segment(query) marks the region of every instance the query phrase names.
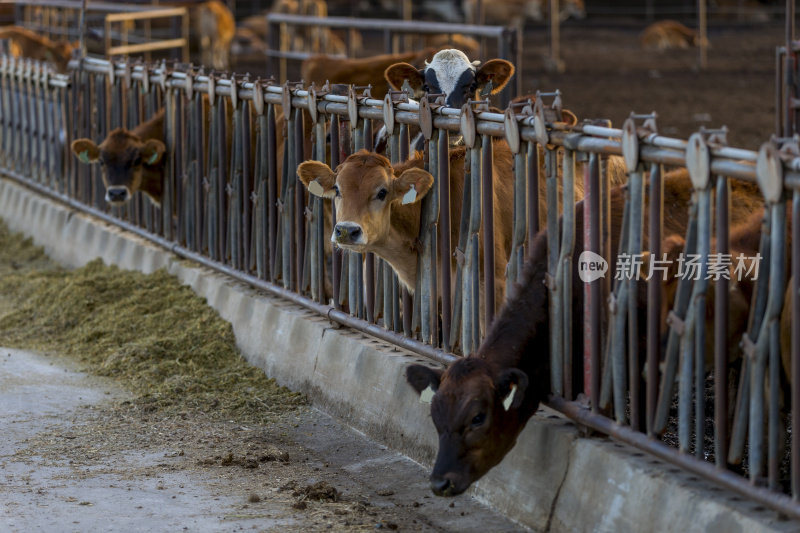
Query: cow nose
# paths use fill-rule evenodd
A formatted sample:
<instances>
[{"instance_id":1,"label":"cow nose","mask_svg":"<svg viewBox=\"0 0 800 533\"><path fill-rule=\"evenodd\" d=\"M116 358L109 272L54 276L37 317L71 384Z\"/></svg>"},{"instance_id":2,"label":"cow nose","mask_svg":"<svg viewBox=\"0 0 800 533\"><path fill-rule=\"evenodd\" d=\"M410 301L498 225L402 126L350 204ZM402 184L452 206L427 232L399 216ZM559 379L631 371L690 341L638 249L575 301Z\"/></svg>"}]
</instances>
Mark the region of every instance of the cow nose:
<instances>
[{"instance_id":1,"label":"cow nose","mask_svg":"<svg viewBox=\"0 0 800 533\"><path fill-rule=\"evenodd\" d=\"M362 233L361 227L356 224L348 223L340 223L335 226L334 231L334 235L336 242L345 243L358 241Z\"/></svg>"},{"instance_id":2,"label":"cow nose","mask_svg":"<svg viewBox=\"0 0 800 533\"><path fill-rule=\"evenodd\" d=\"M446 478L431 478L431 488L434 494L441 496L446 494L451 485L451 481Z\"/></svg>"},{"instance_id":3,"label":"cow nose","mask_svg":"<svg viewBox=\"0 0 800 533\"><path fill-rule=\"evenodd\" d=\"M121 187L119 188L109 188L107 191L107 201L112 203L123 202L127 200L128 193L126 188Z\"/></svg>"}]
</instances>

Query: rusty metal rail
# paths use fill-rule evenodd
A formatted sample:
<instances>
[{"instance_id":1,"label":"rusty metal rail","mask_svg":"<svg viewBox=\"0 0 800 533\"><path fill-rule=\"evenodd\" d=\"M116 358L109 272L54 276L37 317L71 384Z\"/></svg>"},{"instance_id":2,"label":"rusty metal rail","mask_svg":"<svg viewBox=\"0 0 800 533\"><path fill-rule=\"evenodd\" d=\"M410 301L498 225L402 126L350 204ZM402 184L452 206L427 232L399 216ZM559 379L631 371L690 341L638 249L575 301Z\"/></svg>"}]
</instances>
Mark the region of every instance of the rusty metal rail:
<instances>
[{"instance_id":1,"label":"rusty metal rail","mask_svg":"<svg viewBox=\"0 0 800 533\"><path fill-rule=\"evenodd\" d=\"M165 66L88 60L69 76L53 75L34 62L0 56L0 166L4 174L43 194L133 232L190 259L398 347L446 364L478 347L505 289L510 295L524 265L525 251L537 231L549 232L548 285L551 344L552 405L580 423L611 434L796 518L800 508L780 487L787 474L780 471L779 441L788 435L778 425L781 363L778 325L788 273L800 273L800 247L793 241L790 260L783 257L787 194L793 194L793 229L800 229L800 151L794 139L775 139L758 152L726 146L724 130L701 130L687 140L658 136L654 115L632 115L620 129L589 121L570 128L557 121L561 96L540 95L534 103L492 114L483 103L470 103L460 110L444 108L435 98L414 102L390 93L383 101L354 90L206 75ZM659 254L664 238L664 179L667 165L687 168L694 191L683 251L706 258L731 248L726 196L736 180L757 182L767 203L760 278L755 287L743 358L729 362L725 317L728 284L704 278L679 281L667 330L661 319L661 284L650 280L648 300L640 301L637 278L625 278L594 282L572 296L578 237L609 264L619 267L618 252ZM337 213L320 198L307 195L294 174L298 163L314 158L335 167L351 153L365 146L382 121L391 134L387 156L394 164L409 158L409 126L420 126L425 140L424 164L436 183L426 197L418 241L416 287L403 287L389 263L371 254L357 254L326 246ZM68 150L72 140L85 136L100 142L113 127L134 127L163 107L166 112L167 165L161 206L138 194L125 208L107 206L99 169L79 163ZM513 205L495 206L492 200L493 167L503 157L513 162ZM621 154L628 177L624 213L610 213L610 158ZM715 357L712 373L705 366L707 287L715 287ZM508 257L490 253L503 209L512 210ZM728 369L739 369L736 408L727 410ZM451 141L460 137L464 145L464 168L450 165ZM800 365L800 326L792 329L792 376ZM610 218L622 218L620 249L611 251ZM572 330L576 301L582 303L587 333ZM792 434L792 491L799 497L796 467L800 451ZM591 401L591 412L572 402L581 393ZM497 283L492 273L507 262L505 279ZM678 441L678 449L655 443L666 437ZM636 333L647 328L649 341L642 345ZM668 340L665 347L655 340L663 328ZM745 469L749 480L731 471L733 467ZM712 428L705 415L713 410L716 418ZM576 205L585 184L587 201ZM450 228L458 228L458 239L450 241ZM449 208L461 204L460 220ZM580 212L585 216L583 228L575 223ZM453 185L463 170L463 188ZM637 317L646 305L646 323Z\"/></svg>"}]
</instances>

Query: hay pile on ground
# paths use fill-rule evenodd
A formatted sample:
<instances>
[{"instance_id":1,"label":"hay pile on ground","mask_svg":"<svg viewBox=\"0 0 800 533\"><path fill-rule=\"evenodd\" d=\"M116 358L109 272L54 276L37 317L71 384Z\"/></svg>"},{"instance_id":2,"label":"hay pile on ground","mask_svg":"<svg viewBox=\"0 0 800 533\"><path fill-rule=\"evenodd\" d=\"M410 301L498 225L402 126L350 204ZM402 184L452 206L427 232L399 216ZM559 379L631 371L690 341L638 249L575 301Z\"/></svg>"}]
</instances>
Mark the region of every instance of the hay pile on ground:
<instances>
[{"instance_id":1,"label":"hay pile on ground","mask_svg":"<svg viewBox=\"0 0 800 533\"><path fill-rule=\"evenodd\" d=\"M305 402L302 396L279 386L259 370L249 366L238 353L231 326L190 289L162 270L150 275L122 270L96 260L79 269L68 270L55 265L29 240L14 234L0 220L0 345L61 354L80 360L88 372L116 378L135 395L134 403L147 410L160 410L167 414L194 408L214 418L234 417L242 421L262 423Z\"/></svg>"}]
</instances>

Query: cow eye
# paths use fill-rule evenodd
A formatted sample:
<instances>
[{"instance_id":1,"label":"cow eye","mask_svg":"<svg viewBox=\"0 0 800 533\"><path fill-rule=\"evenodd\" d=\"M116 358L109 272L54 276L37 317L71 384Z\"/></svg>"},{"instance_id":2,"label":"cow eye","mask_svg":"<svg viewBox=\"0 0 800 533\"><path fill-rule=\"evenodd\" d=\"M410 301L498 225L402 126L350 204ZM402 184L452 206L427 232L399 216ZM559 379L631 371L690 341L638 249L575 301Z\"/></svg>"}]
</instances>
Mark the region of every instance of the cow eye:
<instances>
[{"instance_id":1,"label":"cow eye","mask_svg":"<svg viewBox=\"0 0 800 533\"><path fill-rule=\"evenodd\" d=\"M376 198L377 200L381 201L385 200L385 199L387 195L387 191L386 189L382 189L377 193Z\"/></svg>"},{"instance_id":2,"label":"cow eye","mask_svg":"<svg viewBox=\"0 0 800 533\"><path fill-rule=\"evenodd\" d=\"M430 90L430 88L428 84L426 83L427 84L423 84L422 88L424 92L429 92Z\"/></svg>"},{"instance_id":3,"label":"cow eye","mask_svg":"<svg viewBox=\"0 0 800 533\"><path fill-rule=\"evenodd\" d=\"M142 161L142 158L140 153L135 159L134 162L134 166L138 166L141 165Z\"/></svg>"},{"instance_id":4,"label":"cow eye","mask_svg":"<svg viewBox=\"0 0 800 533\"><path fill-rule=\"evenodd\" d=\"M339 189L337 185L334 185L334 189L336 197L341 197Z\"/></svg>"},{"instance_id":5,"label":"cow eye","mask_svg":"<svg viewBox=\"0 0 800 533\"><path fill-rule=\"evenodd\" d=\"M472 427L477 427L482 425L485 421L486 417L485 413L481 413L475 416L474 416L471 422Z\"/></svg>"}]
</instances>

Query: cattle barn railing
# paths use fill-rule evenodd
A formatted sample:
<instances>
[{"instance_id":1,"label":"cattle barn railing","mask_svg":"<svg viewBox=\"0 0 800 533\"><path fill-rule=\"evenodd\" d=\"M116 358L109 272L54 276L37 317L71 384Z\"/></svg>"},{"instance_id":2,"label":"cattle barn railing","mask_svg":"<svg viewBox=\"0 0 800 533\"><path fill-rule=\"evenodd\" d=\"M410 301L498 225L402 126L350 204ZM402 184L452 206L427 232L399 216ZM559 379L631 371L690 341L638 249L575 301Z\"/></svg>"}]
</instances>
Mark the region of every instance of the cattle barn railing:
<instances>
[{"instance_id":1,"label":"cattle barn railing","mask_svg":"<svg viewBox=\"0 0 800 533\"><path fill-rule=\"evenodd\" d=\"M490 320L494 302L480 293L477 242L481 235L491 250L492 223L490 170L497 138L505 138L514 155L514 206L513 248L507 272L509 283L520 274L525 250L539 229L540 214L547 205L548 270L553 394L550 404L581 424L604 432L795 518L800 518L797 446L791 447L791 496L783 485L781 442L795 435L780 428L780 341L777 329L786 280L784 256L786 201L791 196L792 229L800 232L800 153L796 139L773 139L757 152L725 146L724 131L700 131L686 140L658 136L654 117L632 115L621 129L587 121L571 128L553 120L558 101L541 94L534 104L495 114L473 103L460 110L445 108L425 98L418 104L392 92L380 100L347 88L342 95L330 87L299 87L148 65L89 60L69 76L48 74L39 64L1 56L0 61L0 164L5 175L36 191L133 232L186 257L387 342L447 364L478 347L482 319ZM620 250L629 256L642 252L646 226L653 256L658 258L664 214L662 177L667 166L687 167L693 186L685 248L707 261L713 236L719 253L728 250L728 195L733 183L757 181L767 200L760 247L762 260L741 360L729 363L725 312L715 314L715 359L711 375L704 370L705 285L715 285L714 305L726 310L727 282L684 279L679 282L666 348L658 342L661 308L658 278L650 278L646 324L637 324L635 279L597 280L585 285L584 356L573 361L571 278L575 236L582 231L586 248L612 262L620 258L610 248L610 187L602 160L622 153L629 173ZM297 164L309 156L336 166L351 152L364 146L380 120L391 133L388 156L397 163L409 154L408 126L418 125L426 138L425 162L436 180L423 208L418 283L413 297L401 290L391 269L373 256L325 251L325 211L322 198L306 196L295 175ZM98 170L80 163L68 152L71 141L84 135L100 141L112 127L136 125L162 107L166 109L167 176L160 208L138 194L126 208L108 208ZM448 150L450 136L461 134L467 147L462 220L449 220L446 199L449 189ZM800 313L793 314L791 331L794 384L790 404L795 418L799 409ZM586 183L585 226L576 228L575 184ZM451 286L449 268L436 269L438 253L448 263L453 252L462 257ZM739 370L734 405L729 408L727 375L730 368ZM791 248L791 273L800 269L800 246L795 238ZM570 387L575 365L586 370L578 391ZM464 228L458 243L447 243L450 223ZM647 346L639 346L636 331L648 327ZM484 270L493 273L491 253L483 254ZM564 218L560 228L555 210L560 195ZM546 198L539 198L539 182L546 181ZM546 161L540 173L539 154ZM713 425L705 412L714 411Z\"/></svg>"},{"instance_id":2,"label":"cattle barn railing","mask_svg":"<svg viewBox=\"0 0 800 533\"><path fill-rule=\"evenodd\" d=\"M103 45L101 50L106 57L130 54L144 54L148 60L152 52L174 51L174 59L189 60L189 18L187 7L163 7L146 4L99 2L89 2L86 14L87 24L91 31L101 36ZM16 2L16 23L52 39L77 41L79 37L82 2L78 0L39 0Z\"/></svg>"},{"instance_id":3,"label":"cattle barn railing","mask_svg":"<svg viewBox=\"0 0 800 533\"><path fill-rule=\"evenodd\" d=\"M287 71L287 60L302 61L311 57L313 53L293 51L286 49L284 35L287 31L287 26L356 30L360 32L371 32L380 31L383 35L383 53L398 53L397 37L401 35L452 35L459 34L482 39L481 54L487 54L486 40L493 40L496 47L496 56L511 61L516 67L516 77L500 95L501 105L505 107L513 97L521 93L522 67L522 51L519 43L520 35L517 28L508 27L387 19L366 19L350 17L312 17L301 15L271 13L266 15L269 30L268 57L268 72L281 73L280 79L284 79ZM489 58L481 56L482 61ZM352 46L347 48L353 53Z\"/></svg>"}]
</instances>

